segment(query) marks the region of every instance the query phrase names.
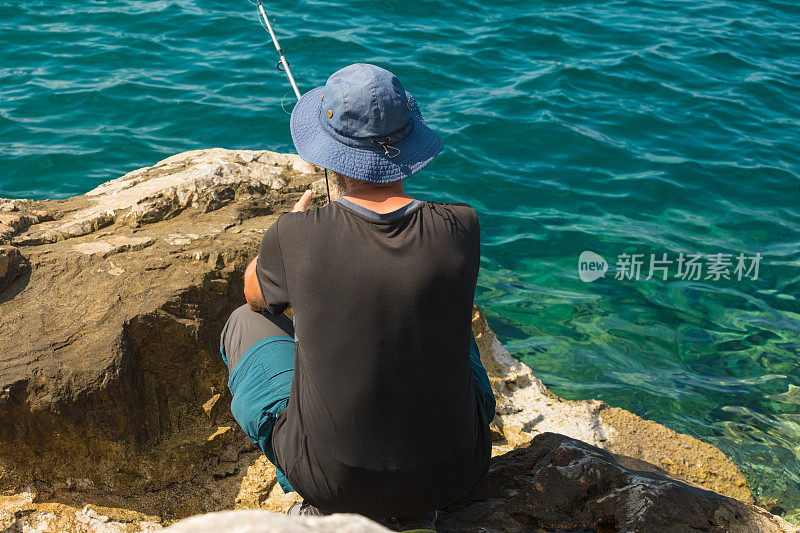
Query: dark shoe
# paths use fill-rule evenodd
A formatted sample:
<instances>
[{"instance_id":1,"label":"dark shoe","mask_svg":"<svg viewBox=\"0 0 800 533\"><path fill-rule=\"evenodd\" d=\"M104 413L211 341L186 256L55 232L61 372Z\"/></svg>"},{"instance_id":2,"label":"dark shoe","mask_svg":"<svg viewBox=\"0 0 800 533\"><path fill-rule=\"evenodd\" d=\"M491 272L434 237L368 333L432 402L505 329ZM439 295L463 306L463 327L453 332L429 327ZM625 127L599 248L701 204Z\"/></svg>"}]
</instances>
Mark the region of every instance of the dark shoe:
<instances>
[{"instance_id":1,"label":"dark shoe","mask_svg":"<svg viewBox=\"0 0 800 533\"><path fill-rule=\"evenodd\" d=\"M292 516L327 516L327 513L325 513L319 509L303 501L303 502L294 504L287 510L286 514Z\"/></svg>"},{"instance_id":2,"label":"dark shoe","mask_svg":"<svg viewBox=\"0 0 800 533\"><path fill-rule=\"evenodd\" d=\"M421 522L405 523L397 522L395 531L407 533L437 533L434 522L432 521Z\"/></svg>"},{"instance_id":3,"label":"dark shoe","mask_svg":"<svg viewBox=\"0 0 800 533\"><path fill-rule=\"evenodd\" d=\"M379 521L380 524L396 532L415 533L436 533L435 523L437 516L437 512L433 512L424 516L410 517L390 518Z\"/></svg>"}]
</instances>

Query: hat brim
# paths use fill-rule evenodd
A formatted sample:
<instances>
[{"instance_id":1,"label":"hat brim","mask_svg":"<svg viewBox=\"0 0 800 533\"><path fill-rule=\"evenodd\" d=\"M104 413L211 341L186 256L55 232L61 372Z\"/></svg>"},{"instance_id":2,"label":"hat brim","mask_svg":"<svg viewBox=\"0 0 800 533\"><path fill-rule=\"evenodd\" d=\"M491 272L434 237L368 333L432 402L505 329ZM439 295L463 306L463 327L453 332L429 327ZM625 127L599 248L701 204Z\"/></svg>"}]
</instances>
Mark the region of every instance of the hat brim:
<instances>
[{"instance_id":1,"label":"hat brim","mask_svg":"<svg viewBox=\"0 0 800 533\"><path fill-rule=\"evenodd\" d=\"M410 93L406 92L411 112L413 126L411 132L405 139L390 144L401 151L394 157L389 157L379 146L374 149L348 146L335 139L322 128L319 118L324 87L318 87L304 94L295 106L291 114L290 127L292 138L297 151L303 160L355 179L376 183L387 183L404 179L419 171L439 154L443 146L443 140L426 125L416 102Z\"/></svg>"}]
</instances>

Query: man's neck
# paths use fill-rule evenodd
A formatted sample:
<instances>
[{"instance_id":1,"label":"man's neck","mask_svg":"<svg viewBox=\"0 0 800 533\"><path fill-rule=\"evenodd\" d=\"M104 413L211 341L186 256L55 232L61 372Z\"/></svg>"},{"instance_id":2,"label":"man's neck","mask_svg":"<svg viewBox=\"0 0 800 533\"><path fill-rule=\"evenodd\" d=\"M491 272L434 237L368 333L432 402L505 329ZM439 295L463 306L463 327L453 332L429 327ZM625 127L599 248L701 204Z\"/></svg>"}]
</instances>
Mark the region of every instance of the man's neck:
<instances>
[{"instance_id":1,"label":"man's neck","mask_svg":"<svg viewBox=\"0 0 800 533\"><path fill-rule=\"evenodd\" d=\"M343 196L348 200L378 213L389 213L403 207L413 201L413 198L405 193L402 183L400 181L389 184L382 185L378 185L362 182L355 180L347 180L347 191Z\"/></svg>"}]
</instances>

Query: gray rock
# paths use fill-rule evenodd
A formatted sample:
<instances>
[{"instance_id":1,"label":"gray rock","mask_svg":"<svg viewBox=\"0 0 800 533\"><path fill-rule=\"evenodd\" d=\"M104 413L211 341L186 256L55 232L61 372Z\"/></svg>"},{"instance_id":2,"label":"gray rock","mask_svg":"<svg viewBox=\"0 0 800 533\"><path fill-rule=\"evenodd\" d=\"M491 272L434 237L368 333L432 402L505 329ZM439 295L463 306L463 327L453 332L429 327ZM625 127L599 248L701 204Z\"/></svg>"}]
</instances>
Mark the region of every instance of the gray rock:
<instances>
[{"instance_id":1,"label":"gray rock","mask_svg":"<svg viewBox=\"0 0 800 533\"><path fill-rule=\"evenodd\" d=\"M526 446L494 459L487 476L469 496L441 511L437 525L441 533L463 533L479 531L486 533L518 533L532 531L573 530L650 532L795 532L800 530L763 509L711 491L676 478L647 462L613 454L583 442L560 435L546 433L537 436Z\"/></svg>"},{"instance_id":2,"label":"gray rock","mask_svg":"<svg viewBox=\"0 0 800 533\"><path fill-rule=\"evenodd\" d=\"M362 516L350 514L342 514L325 517L290 517L262 510L218 512L184 519L163 531L171 533L194 533L199 531L211 533L228 533L234 531L238 533L262 533L266 532L285 533L381 533L392 531Z\"/></svg>"}]
</instances>

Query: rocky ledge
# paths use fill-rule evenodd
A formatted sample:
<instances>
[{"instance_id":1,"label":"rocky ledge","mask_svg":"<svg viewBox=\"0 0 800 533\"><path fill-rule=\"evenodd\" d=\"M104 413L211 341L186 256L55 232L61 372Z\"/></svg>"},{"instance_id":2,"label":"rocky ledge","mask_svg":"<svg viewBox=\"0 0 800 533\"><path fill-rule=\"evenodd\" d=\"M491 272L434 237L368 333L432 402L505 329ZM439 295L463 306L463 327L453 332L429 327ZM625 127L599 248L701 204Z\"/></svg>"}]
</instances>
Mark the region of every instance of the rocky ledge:
<instances>
[{"instance_id":1,"label":"rocky ledge","mask_svg":"<svg viewBox=\"0 0 800 533\"><path fill-rule=\"evenodd\" d=\"M381 531L380 527L345 515L315 520L290 519L253 511L220 515L214 511L255 508L282 512L298 497L282 493L272 468L230 418L226 370L218 354L218 335L229 313L243 302L241 276L265 229L309 187L324 192L322 171L294 156L270 152L212 149L184 153L106 183L84 195L62 200L0 200L0 528L12 531L134 531L158 529L190 515L213 513L174 525L177 531L237 523L242 530L309 531ZM498 414L493 424L496 456L486 480L468 497L441 511L441 531L523 531L576 529L640 531L799 531L794 526L756 506L743 474L717 448L598 401L567 402L551 393L527 366L509 356L476 307L473 328L498 401Z\"/></svg>"}]
</instances>

